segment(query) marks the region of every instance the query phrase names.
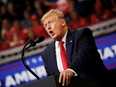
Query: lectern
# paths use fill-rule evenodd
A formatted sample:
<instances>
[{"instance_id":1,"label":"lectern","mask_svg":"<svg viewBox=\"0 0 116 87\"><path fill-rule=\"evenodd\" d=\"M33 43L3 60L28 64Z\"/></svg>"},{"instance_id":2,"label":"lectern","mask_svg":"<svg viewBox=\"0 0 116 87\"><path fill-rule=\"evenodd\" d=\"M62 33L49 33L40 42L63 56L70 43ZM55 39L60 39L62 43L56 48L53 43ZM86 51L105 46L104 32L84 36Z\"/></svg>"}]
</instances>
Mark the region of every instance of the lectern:
<instances>
[{"instance_id":1,"label":"lectern","mask_svg":"<svg viewBox=\"0 0 116 87\"><path fill-rule=\"evenodd\" d=\"M20 87L63 87L65 86L61 86L63 85L59 83L58 80L59 79L59 75L52 75L54 76L50 76L36 81L32 82L19 86ZM100 85L98 81L94 80L84 79L82 78L72 77L71 81L69 85L66 87L100 87Z\"/></svg>"}]
</instances>

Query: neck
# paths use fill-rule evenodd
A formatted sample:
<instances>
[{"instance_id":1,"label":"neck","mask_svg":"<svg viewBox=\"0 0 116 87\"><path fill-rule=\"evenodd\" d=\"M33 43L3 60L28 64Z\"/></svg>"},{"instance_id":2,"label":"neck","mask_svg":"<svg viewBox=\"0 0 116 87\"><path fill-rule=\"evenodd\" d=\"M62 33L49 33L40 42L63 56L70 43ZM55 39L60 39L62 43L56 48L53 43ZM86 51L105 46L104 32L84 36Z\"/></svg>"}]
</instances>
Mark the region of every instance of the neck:
<instances>
[{"instance_id":1,"label":"neck","mask_svg":"<svg viewBox=\"0 0 116 87\"><path fill-rule=\"evenodd\" d=\"M63 35L62 36L59 40L56 41L61 41L64 37L68 29L69 28L66 28Z\"/></svg>"}]
</instances>

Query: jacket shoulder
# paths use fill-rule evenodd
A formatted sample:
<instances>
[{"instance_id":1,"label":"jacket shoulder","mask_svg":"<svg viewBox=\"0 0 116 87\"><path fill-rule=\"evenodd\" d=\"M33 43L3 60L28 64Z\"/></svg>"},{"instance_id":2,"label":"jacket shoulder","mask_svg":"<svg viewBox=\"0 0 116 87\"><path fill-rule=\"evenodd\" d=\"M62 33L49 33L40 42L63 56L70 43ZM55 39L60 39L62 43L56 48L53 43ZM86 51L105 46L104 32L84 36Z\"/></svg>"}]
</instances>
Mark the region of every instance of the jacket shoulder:
<instances>
[{"instance_id":1,"label":"jacket shoulder","mask_svg":"<svg viewBox=\"0 0 116 87\"><path fill-rule=\"evenodd\" d=\"M43 51L42 54L46 54L47 53L54 48L55 44L55 41L54 41L46 47Z\"/></svg>"},{"instance_id":2,"label":"jacket shoulder","mask_svg":"<svg viewBox=\"0 0 116 87\"><path fill-rule=\"evenodd\" d=\"M70 32L75 33L76 37L78 35L82 35L86 33L92 33L91 29L89 28L78 28L70 30Z\"/></svg>"},{"instance_id":3,"label":"jacket shoulder","mask_svg":"<svg viewBox=\"0 0 116 87\"><path fill-rule=\"evenodd\" d=\"M84 31L91 31L91 29L89 28L84 27L86 28L78 28L70 30L72 32Z\"/></svg>"},{"instance_id":4,"label":"jacket shoulder","mask_svg":"<svg viewBox=\"0 0 116 87\"><path fill-rule=\"evenodd\" d=\"M74 29L77 31L75 32L80 31L92 31L90 30L92 29L88 28L84 27L86 28L78 28Z\"/></svg>"}]
</instances>

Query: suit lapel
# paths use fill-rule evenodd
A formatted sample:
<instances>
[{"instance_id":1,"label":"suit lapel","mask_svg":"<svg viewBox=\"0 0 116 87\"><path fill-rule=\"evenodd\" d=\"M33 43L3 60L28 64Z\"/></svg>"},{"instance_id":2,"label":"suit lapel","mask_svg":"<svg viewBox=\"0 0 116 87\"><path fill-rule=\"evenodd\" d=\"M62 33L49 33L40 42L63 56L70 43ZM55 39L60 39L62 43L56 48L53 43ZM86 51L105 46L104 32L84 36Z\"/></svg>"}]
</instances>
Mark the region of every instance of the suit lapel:
<instances>
[{"instance_id":1,"label":"suit lapel","mask_svg":"<svg viewBox=\"0 0 116 87\"><path fill-rule=\"evenodd\" d=\"M74 37L73 31L72 33L69 29L68 32L66 40L66 50L69 63L70 65L71 61L71 57L70 59L71 55L72 48L73 42L73 35Z\"/></svg>"},{"instance_id":2,"label":"suit lapel","mask_svg":"<svg viewBox=\"0 0 116 87\"><path fill-rule=\"evenodd\" d=\"M57 67L56 57L55 48L55 40L52 45L52 50L51 48L49 54L50 52L49 56L50 54L50 58L52 69L53 70L55 71L53 72L59 73L59 71Z\"/></svg>"}]
</instances>

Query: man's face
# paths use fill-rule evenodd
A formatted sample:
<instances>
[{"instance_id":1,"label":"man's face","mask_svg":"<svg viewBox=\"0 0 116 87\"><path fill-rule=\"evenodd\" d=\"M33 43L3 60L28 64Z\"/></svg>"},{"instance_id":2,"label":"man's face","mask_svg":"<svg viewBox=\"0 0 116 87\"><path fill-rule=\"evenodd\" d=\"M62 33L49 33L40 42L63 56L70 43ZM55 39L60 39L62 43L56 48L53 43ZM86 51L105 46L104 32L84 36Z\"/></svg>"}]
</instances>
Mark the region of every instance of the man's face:
<instances>
[{"instance_id":1,"label":"man's face","mask_svg":"<svg viewBox=\"0 0 116 87\"><path fill-rule=\"evenodd\" d=\"M13 22L13 26L17 29L20 29L21 25L20 26L20 22L21 21L17 20Z\"/></svg>"},{"instance_id":2,"label":"man's face","mask_svg":"<svg viewBox=\"0 0 116 87\"><path fill-rule=\"evenodd\" d=\"M46 17L45 18L43 21L43 25L50 37L55 40L58 41L62 40L62 39L65 34L67 30L67 29L63 27L67 25L66 24L64 21L59 20L56 16L57 15L50 15Z\"/></svg>"}]
</instances>

